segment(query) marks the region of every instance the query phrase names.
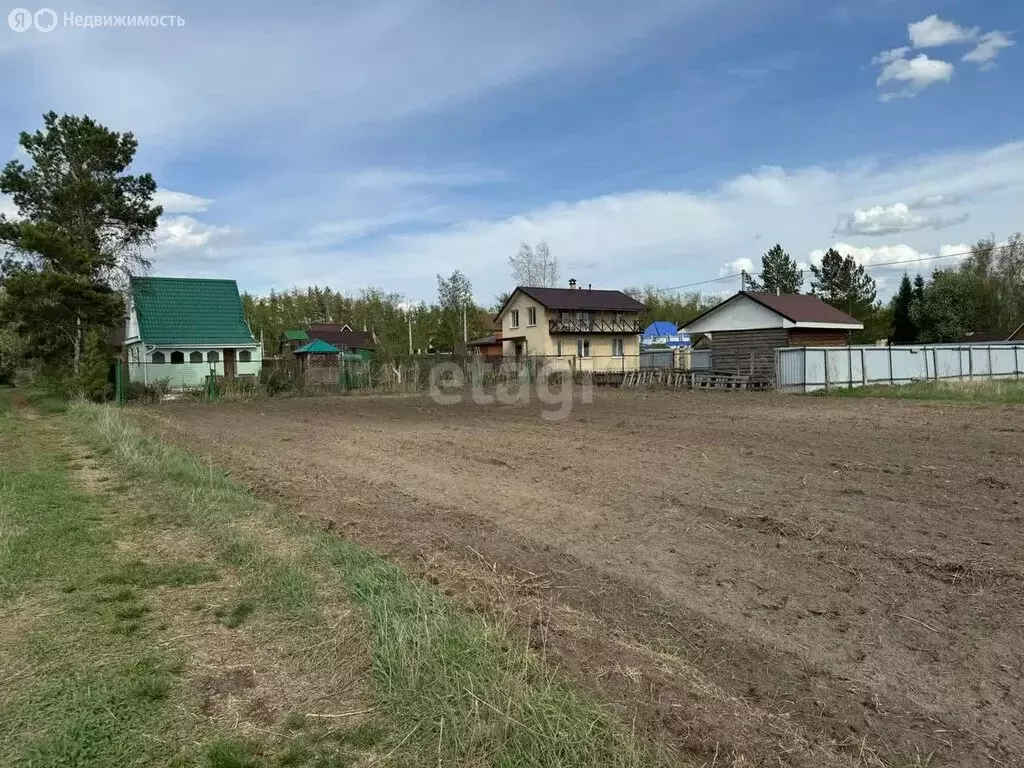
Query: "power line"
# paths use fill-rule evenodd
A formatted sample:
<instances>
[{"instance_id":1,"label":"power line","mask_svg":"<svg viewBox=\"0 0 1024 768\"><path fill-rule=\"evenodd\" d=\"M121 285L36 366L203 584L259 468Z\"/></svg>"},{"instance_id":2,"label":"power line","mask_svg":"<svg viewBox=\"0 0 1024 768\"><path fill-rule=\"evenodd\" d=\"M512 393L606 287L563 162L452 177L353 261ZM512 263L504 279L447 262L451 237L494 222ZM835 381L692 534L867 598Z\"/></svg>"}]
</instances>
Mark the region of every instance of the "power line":
<instances>
[{"instance_id":1,"label":"power line","mask_svg":"<svg viewBox=\"0 0 1024 768\"><path fill-rule=\"evenodd\" d=\"M964 252L927 256L913 259L909 259L863 265L865 270L931 261L942 259L949 259L965 257L973 254L973 250ZM652 293L661 293L682 290L688 288L729 280L733 280L742 277L744 273L740 272L735 274L666 288L654 289ZM1014 247L1010 244L995 245L991 248L992 252L1005 250Z\"/></svg>"}]
</instances>

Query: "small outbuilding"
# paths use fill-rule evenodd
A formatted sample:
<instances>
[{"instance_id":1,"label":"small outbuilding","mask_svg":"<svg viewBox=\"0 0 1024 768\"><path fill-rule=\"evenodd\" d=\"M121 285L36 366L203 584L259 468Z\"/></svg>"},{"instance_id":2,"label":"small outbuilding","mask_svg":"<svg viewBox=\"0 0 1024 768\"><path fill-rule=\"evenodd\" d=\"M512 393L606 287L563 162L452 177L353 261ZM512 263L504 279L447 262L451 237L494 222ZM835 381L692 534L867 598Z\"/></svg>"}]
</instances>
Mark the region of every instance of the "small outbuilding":
<instances>
[{"instance_id":1,"label":"small outbuilding","mask_svg":"<svg viewBox=\"0 0 1024 768\"><path fill-rule=\"evenodd\" d=\"M690 334L709 334L711 338L712 365L715 372L748 375L754 380L773 380L775 371L775 350L782 347L801 346L846 346L851 332L864 329L861 322L812 295L804 294L777 294L742 291L727 299L689 322L683 330Z\"/></svg>"}]
</instances>

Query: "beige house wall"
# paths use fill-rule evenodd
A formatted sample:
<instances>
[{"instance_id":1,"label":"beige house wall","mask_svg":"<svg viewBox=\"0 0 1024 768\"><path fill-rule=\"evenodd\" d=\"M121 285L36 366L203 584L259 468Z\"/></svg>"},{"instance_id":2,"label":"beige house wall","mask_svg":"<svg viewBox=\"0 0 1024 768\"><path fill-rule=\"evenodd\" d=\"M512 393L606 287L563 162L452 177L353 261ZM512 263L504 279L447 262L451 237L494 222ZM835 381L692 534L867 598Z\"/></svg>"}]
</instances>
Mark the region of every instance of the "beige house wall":
<instances>
[{"instance_id":1,"label":"beige house wall","mask_svg":"<svg viewBox=\"0 0 1024 768\"><path fill-rule=\"evenodd\" d=\"M558 318L560 312L546 309L524 293L516 293L500 316L504 356L515 356L516 344L522 344L522 356L560 357L568 361L575 359L578 370L606 371L631 370L639 368L639 334L571 333L550 334L549 321ZM618 319L636 321L640 313L622 313L593 311L589 313L595 322L612 322ZM590 341L590 357L577 357L579 339ZM613 356L613 339L622 339L623 356ZM536 324L529 324L529 311L532 307L536 312ZM513 325L514 311L518 311L518 325Z\"/></svg>"}]
</instances>

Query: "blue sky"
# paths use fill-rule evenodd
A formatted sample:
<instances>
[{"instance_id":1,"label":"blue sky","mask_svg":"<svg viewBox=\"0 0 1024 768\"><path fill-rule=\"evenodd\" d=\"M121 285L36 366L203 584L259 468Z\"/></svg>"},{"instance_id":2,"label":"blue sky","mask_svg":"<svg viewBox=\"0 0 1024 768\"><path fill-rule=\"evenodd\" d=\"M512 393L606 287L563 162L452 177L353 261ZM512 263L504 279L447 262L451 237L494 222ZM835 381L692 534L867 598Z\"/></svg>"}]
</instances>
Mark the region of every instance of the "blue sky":
<instances>
[{"instance_id":1,"label":"blue sky","mask_svg":"<svg viewBox=\"0 0 1024 768\"><path fill-rule=\"evenodd\" d=\"M562 275L603 287L684 285L758 266L760 254L778 240L803 264L835 245L868 265L955 253L983 235L1004 238L1019 227L1024 182L1024 107L1018 94L1024 66L1017 30L1024 29L1024 5L1010 0L643 0L558 0L267 4L256 2L50 3L62 22L51 32L0 30L0 156L15 157L17 131L36 128L44 111L87 113L115 129L133 131L140 140L137 168L155 173L166 209L155 252L156 274L234 277L244 289L260 292L314 283L351 291L375 285L419 300L433 297L436 272L465 271L482 303L510 286L506 259L522 241L547 240L562 264ZM63 25L63 15L174 14L185 25L149 28L86 28ZM884 290L891 290L902 269L875 268ZM728 290L736 280L707 288Z\"/></svg>"}]
</instances>

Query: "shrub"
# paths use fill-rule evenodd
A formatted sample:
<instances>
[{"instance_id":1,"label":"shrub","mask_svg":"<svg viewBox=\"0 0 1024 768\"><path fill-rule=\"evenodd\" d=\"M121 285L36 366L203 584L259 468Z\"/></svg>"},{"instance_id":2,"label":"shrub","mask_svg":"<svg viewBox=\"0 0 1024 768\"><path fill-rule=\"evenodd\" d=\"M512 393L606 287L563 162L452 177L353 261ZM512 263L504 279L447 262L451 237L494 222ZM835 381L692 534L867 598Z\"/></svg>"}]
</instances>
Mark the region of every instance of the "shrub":
<instances>
[{"instance_id":1,"label":"shrub","mask_svg":"<svg viewBox=\"0 0 1024 768\"><path fill-rule=\"evenodd\" d=\"M78 375L75 379L75 389L86 399L95 402L103 402L110 398L113 389L109 379L110 361L110 355L104 338L98 329L92 329L87 334L82 358L80 362Z\"/></svg>"}]
</instances>

